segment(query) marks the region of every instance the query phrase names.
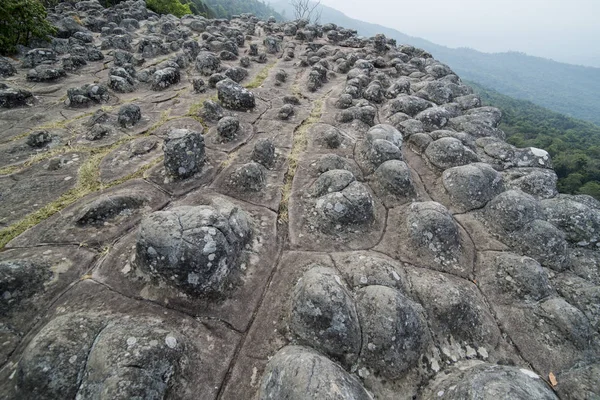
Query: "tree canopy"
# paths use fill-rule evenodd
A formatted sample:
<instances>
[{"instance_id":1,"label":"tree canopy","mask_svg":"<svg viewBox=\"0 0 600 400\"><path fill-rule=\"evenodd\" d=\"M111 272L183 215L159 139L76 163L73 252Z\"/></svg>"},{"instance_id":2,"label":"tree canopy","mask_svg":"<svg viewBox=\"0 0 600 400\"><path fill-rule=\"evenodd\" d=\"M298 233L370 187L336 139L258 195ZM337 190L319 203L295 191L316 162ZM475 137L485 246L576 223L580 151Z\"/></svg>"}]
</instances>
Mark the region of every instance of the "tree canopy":
<instances>
[{"instance_id":1,"label":"tree canopy","mask_svg":"<svg viewBox=\"0 0 600 400\"><path fill-rule=\"evenodd\" d=\"M180 17L187 14L192 14L192 10L190 9L190 5L181 3L179 0L146 0L147 7L153 11L159 14L171 14Z\"/></svg>"},{"instance_id":2,"label":"tree canopy","mask_svg":"<svg viewBox=\"0 0 600 400\"><path fill-rule=\"evenodd\" d=\"M46 19L47 13L45 8L39 0L2 0L0 3L0 53L5 54L10 54L16 52L16 46L20 44L25 45L33 38L48 39L48 35L54 34L56 30Z\"/></svg>"},{"instance_id":3,"label":"tree canopy","mask_svg":"<svg viewBox=\"0 0 600 400\"><path fill-rule=\"evenodd\" d=\"M558 185L559 192L574 194L589 194L600 200L600 126L589 122L576 119L544 108L527 101L515 99L479 85L472 82L466 82L472 86L485 104L499 108L504 113L500 127L507 135L507 141L518 147L535 147L542 148L548 151L552 158L555 170L559 178Z\"/></svg>"}]
</instances>

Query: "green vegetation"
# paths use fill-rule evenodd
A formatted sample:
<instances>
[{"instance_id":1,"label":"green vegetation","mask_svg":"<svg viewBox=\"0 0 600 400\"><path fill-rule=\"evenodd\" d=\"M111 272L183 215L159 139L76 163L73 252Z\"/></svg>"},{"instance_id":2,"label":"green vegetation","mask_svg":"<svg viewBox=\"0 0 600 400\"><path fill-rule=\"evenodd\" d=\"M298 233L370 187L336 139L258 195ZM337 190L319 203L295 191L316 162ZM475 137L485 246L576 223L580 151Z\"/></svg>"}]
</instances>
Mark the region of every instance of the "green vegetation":
<instances>
[{"instance_id":1,"label":"green vegetation","mask_svg":"<svg viewBox=\"0 0 600 400\"><path fill-rule=\"evenodd\" d=\"M184 3L188 5L193 14L202 16L208 18L214 18L215 14L213 10L202 0L184 0Z\"/></svg>"},{"instance_id":2,"label":"green vegetation","mask_svg":"<svg viewBox=\"0 0 600 400\"><path fill-rule=\"evenodd\" d=\"M215 14L218 18L230 18L234 15L238 15L244 13L251 13L262 19L266 19L273 15L277 20L282 21L284 18L265 2L257 0L206 0L209 7L214 10Z\"/></svg>"},{"instance_id":3,"label":"green vegetation","mask_svg":"<svg viewBox=\"0 0 600 400\"><path fill-rule=\"evenodd\" d=\"M282 197L278 211L278 223L287 223L289 220L289 204L294 176L298 167L298 163L302 154L306 150L308 143L308 131L311 126L319 122L322 114L323 102L324 95L317 100L313 101L313 106L309 115L294 131L292 148L288 156L288 169L284 178L284 183L281 189Z\"/></svg>"},{"instance_id":4,"label":"green vegetation","mask_svg":"<svg viewBox=\"0 0 600 400\"><path fill-rule=\"evenodd\" d=\"M153 11L159 14L172 14L178 17L188 14L192 14L189 4L183 4L178 0L146 0L147 7Z\"/></svg>"},{"instance_id":5,"label":"green vegetation","mask_svg":"<svg viewBox=\"0 0 600 400\"><path fill-rule=\"evenodd\" d=\"M467 82L480 96L484 104L493 106L502 110L503 116L500 128L506 132L508 142L518 147L527 147L531 146L546 149L552 157L555 170L559 178L558 185L559 192L575 194L589 194L600 200L600 126L584 121L578 120L536 105L528 101L520 100L509 97L492 90L471 82Z\"/></svg>"},{"instance_id":6,"label":"green vegetation","mask_svg":"<svg viewBox=\"0 0 600 400\"><path fill-rule=\"evenodd\" d=\"M250 89L254 89L260 87L268 76L270 70L277 64L274 62L265 66L256 76L252 81L245 85L244 86L245 88Z\"/></svg>"},{"instance_id":7,"label":"green vegetation","mask_svg":"<svg viewBox=\"0 0 600 400\"><path fill-rule=\"evenodd\" d=\"M18 44L26 45L32 37L47 40L49 35L53 34L57 31L46 19L47 13L45 8L39 0L2 0L0 3L0 54L11 54L15 52Z\"/></svg>"}]
</instances>

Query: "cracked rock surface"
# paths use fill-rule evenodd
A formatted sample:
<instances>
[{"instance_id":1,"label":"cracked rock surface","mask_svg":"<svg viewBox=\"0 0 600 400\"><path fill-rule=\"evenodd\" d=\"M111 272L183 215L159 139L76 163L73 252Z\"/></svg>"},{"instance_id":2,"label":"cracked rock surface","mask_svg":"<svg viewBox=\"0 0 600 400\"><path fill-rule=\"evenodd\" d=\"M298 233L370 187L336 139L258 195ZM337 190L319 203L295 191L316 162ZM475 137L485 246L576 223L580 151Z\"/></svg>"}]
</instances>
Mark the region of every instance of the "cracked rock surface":
<instances>
[{"instance_id":1,"label":"cracked rock surface","mask_svg":"<svg viewBox=\"0 0 600 400\"><path fill-rule=\"evenodd\" d=\"M262 21L246 13L227 20L154 14L143 1L126 0L108 9L94 0L56 6L48 15L58 34L45 47L24 49L18 61L0 57L0 398L6 399L424 399L600 399L600 203L591 197L559 194L549 153L537 148L517 148L505 142L500 110L486 106L452 70L425 51L379 35L368 39L335 24L311 24L306 21Z\"/></svg>"}]
</instances>

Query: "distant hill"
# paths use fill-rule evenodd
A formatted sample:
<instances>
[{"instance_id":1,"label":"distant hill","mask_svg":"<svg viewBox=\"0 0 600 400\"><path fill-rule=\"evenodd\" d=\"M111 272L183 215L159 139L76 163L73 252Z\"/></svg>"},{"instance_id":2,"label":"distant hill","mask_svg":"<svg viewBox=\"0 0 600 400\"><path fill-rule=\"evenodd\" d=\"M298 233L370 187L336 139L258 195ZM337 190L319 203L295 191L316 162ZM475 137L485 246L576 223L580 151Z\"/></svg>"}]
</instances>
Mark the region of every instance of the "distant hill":
<instances>
[{"instance_id":1,"label":"distant hill","mask_svg":"<svg viewBox=\"0 0 600 400\"><path fill-rule=\"evenodd\" d=\"M347 28L356 29L362 36L372 36L380 32L395 39L400 43L410 44L427 50L437 59L447 64L462 78L478 83L512 97L531 101L537 104L567 115L600 124L600 68L585 67L556 62L551 60L527 55L519 52L485 53L466 48L455 49L435 44L424 39L407 35L397 30L351 18L339 11L326 6L322 6L321 22L331 22ZM272 4L273 8L290 17L294 14L289 2L285 0Z\"/></svg>"},{"instance_id":2,"label":"distant hill","mask_svg":"<svg viewBox=\"0 0 600 400\"><path fill-rule=\"evenodd\" d=\"M600 126L584 121L578 120L536 105L531 102L512 98L472 82L465 82L473 87L480 96L484 104L494 106L502 110L503 116L500 127L507 135L507 141L518 147L526 147L531 146L545 149L551 154L555 170L559 177L558 187L560 192L575 194L581 193L591 195L600 200Z\"/></svg>"},{"instance_id":3,"label":"distant hill","mask_svg":"<svg viewBox=\"0 0 600 400\"><path fill-rule=\"evenodd\" d=\"M244 13L251 13L262 19L266 19L271 16L275 17L279 22L285 19L274 9L265 2L257 0L204 0L207 5L212 9L218 18L229 18L234 15L238 15Z\"/></svg>"}]
</instances>

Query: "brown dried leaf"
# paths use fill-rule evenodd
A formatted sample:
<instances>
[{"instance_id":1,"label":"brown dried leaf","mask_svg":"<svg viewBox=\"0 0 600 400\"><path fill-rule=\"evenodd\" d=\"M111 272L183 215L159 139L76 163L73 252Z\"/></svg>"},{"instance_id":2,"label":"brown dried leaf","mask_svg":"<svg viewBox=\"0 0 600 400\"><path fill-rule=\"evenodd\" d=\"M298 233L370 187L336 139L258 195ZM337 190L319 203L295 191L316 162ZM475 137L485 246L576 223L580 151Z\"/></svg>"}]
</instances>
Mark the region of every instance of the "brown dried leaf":
<instances>
[{"instance_id":1,"label":"brown dried leaf","mask_svg":"<svg viewBox=\"0 0 600 400\"><path fill-rule=\"evenodd\" d=\"M554 374L551 371L549 374L549 380L552 386L553 387L557 386L558 383L556 378Z\"/></svg>"}]
</instances>

